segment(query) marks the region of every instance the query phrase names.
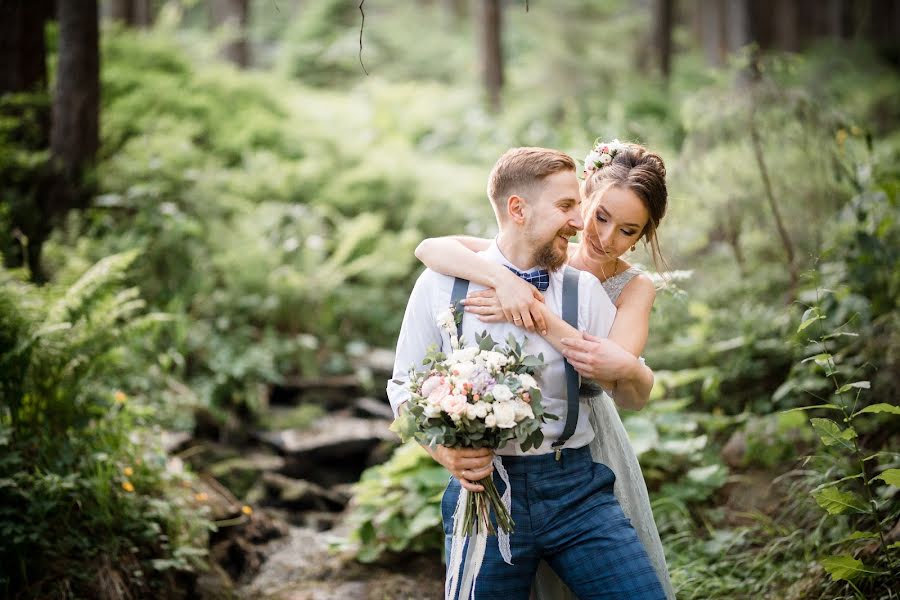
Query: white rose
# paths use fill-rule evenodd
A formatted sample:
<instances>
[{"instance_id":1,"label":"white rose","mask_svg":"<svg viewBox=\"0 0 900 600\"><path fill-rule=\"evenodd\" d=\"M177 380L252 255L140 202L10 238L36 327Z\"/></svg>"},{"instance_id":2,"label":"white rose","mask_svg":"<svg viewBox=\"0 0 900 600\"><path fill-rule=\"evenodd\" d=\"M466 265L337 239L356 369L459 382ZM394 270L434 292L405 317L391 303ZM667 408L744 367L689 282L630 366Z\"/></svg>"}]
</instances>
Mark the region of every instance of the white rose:
<instances>
[{"instance_id":1,"label":"white rose","mask_svg":"<svg viewBox=\"0 0 900 600\"><path fill-rule=\"evenodd\" d=\"M448 360L449 363L461 363L470 362L475 358L479 351L478 347L467 347L455 351L451 354Z\"/></svg>"},{"instance_id":2,"label":"white rose","mask_svg":"<svg viewBox=\"0 0 900 600\"><path fill-rule=\"evenodd\" d=\"M609 164L612 160L612 156L609 154L601 154L599 158L599 162L604 165Z\"/></svg>"},{"instance_id":3,"label":"white rose","mask_svg":"<svg viewBox=\"0 0 900 600\"><path fill-rule=\"evenodd\" d=\"M439 404L426 404L424 408L424 413L427 418L433 418L441 416L441 408Z\"/></svg>"},{"instance_id":4,"label":"white rose","mask_svg":"<svg viewBox=\"0 0 900 600\"><path fill-rule=\"evenodd\" d=\"M467 404L466 409L466 417L470 420L474 420L478 418L478 414L477 405L473 404Z\"/></svg>"},{"instance_id":5,"label":"white rose","mask_svg":"<svg viewBox=\"0 0 900 600\"><path fill-rule=\"evenodd\" d=\"M480 401L472 405L474 408L475 416L480 419L485 419L491 409L491 405L482 401Z\"/></svg>"},{"instance_id":6,"label":"white rose","mask_svg":"<svg viewBox=\"0 0 900 600\"><path fill-rule=\"evenodd\" d=\"M536 380L530 375L526 373L522 373L517 376L524 390L528 391L533 388L537 388L538 386Z\"/></svg>"},{"instance_id":7,"label":"white rose","mask_svg":"<svg viewBox=\"0 0 900 600\"><path fill-rule=\"evenodd\" d=\"M448 308L439 314L436 318L436 322L440 329L449 333L456 333L456 325L453 312Z\"/></svg>"},{"instance_id":8,"label":"white rose","mask_svg":"<svg viewBox=\"0 0 900 600\"><path fill-rule=\"evenodd\" d=\"M585 163L586 169L593 168L595 167L597 161L600 160L600 154L598 150L594 149L588 155L585 159Z\"/></svg>"},{"instance_id":9,"label":"white rose","mask_svg":"<svg viewBox=\"0 0 900 600\"><path fill-rule=\"evenodd\" d=\"M493 417L495 415L497 427L504 429L514 428L516 424L515 415L515 406L510 402L496 403L493 408Z\"/></svg>"},{"instance_id":10,"label":"white rose","mask_svg":"<svg viewBox=\"0 0 900 600\"><path fill-rule=\"evenodd\" d=\"M512 399L513 395L512 391L505 385L500 384L492 387L490 391L496 402L506 402Z\"/></svg>"},{"instance_id":11,"label":"white rose","mask_svg":"<svg viewBox=\"0 0 900 600\"><path fill-rule=\"evenodd\" d=\"M520 422L525 419L533 419L534 415L533 411L530 405L522 401L517 401L512 404L514 404L515 418L516 422Z\"/></svg>"},{"instance_id":12,"label":"white rose","mask_svg":"<svg viewBox=\"0 0 900 600\"><path fill-rule=\"evenodd\" d=\"M471 362L463 362L451 366L452 379L453 379L455 383L464 383L469 381L476 369L476 365Z\"/></svg>"},{"instance_id":13,"label":"white rose","mask_svg":"<svg viewBox=\"0 0 900 600\"><path fill-rule=\"evenodd\" d=\"M485 418L485 424L486 428L495 428L497 424L497 420L496 417L492 414L488 414Z\"/></svg>"}]
</instances>

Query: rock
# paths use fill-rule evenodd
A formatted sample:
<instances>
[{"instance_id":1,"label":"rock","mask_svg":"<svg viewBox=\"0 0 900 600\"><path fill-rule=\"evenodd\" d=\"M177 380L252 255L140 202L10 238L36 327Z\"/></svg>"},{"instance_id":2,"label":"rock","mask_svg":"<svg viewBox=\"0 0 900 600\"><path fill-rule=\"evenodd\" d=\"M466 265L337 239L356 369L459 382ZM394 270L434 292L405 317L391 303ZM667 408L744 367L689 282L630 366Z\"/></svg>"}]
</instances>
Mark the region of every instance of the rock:
<instances>
[{"instance_id":1,"label":"rock","mask_svg":"<svg viewBox=\"0 0 900 600\"><path fill-rule=\"evenodd\" d=\"M245 497L255 483L264 472L278 471L285 466L285 459L278 455L255 452L244 456L240 456L217 462L209 467L209 473L222 483L236 496L240 498Z\"/></svg>"},{"instance_id":2,"label":"rock","mask_svg":"<svg viewBox=\"0 0 900 600\"><path fill-rule=\"evenodd\" d=\"M290 429L282 431L257 433L257 437L278 450L287 459L282 473L291 477L313 481L328 486L338 483L355 482L368 465L371 451L385 440L396 442L396 435L389 430L390 421L381 419L362 419L350 416L328 415L315 421L307 430Z\"/></svg>"},{"instance_id":3,"label":"rock","mask_svg":"<svg viewBox=\"0 0 900 600\"><path fill-rule=\"evenodd\" d=\"M194 585L194 597L204 600L236 600L238 597L234 589L234 585L229 575L222 567L214 562L210 562L209 569L200 572Z\"/></svg>"},{"instance_id":4,"label":"rock","mask_svg":"<svg viewBox=\"0 0 900 600\"><path fill-rule=\"evenodd\" d=\"M161 445L163 449L167 454L171 454L179 452L184 449L193 438L189 432L179 431L163 431L161 434Z\"/></svg>"},{"instance_id":5,"label":"rock","mask_svg":"<svg viewBox=\"0 0 900 600\"><path fill-rule=\"evenodd\" d=\"M276 473L267 472L262 475L262 480L269 492L269 496L276 505L298 510L341 511L349 501L348 497L336 491L327 489L309 481L287 477Z\"/></svg>"},{"instance_id":6,"label":"rock","mask_svg":"<svg viewBox=\"0 0 900 600\"><path fill-rule=\"evenodd\" d=\"M720 455L724 462L730 467L737 469L744 467L747 448L747 436L745 430L739 429L733 433L721 451Z\"/></svg>"},{"instance_id":7,"label":"rock","mask_svg":"<svg viewBox=\"0 0 900 600\"><path fill-rule=\"evenodd\" d=\"M360 451L362 449L367 450L382 440L396 440L396 435L389 430L390 421L384 420L374 420L330 415L317 420L308 430L297 430L291 429L274 432L263 432L257 435L260 439L276 448L280 452L287 455L298 455L307 454L322 458L333 458Z\"/></svg>"},{"instance_id":8,"label":"rock","mask_svg":"<svg viewBox=\"0 0 900 600\"><path fill-rule=\"evenodd\" d=\"M395 351L384 348L371 348L356 359L356 362L362 367L366 368L379 375L384 375L384 378L389 378L393 372L395 357Z\"/></svg>"},{"instance_id":9,"label":"rock","mask_svg":"<svg viewBox=\"0 0 900 600\"><path fill-rule=\"evenodd\" d=\"M393 412L389 403L384 401L380 401L370 397L361 397L354 402L353 407L356 416L367 418L378 418L393 421L394 417Z\"/></svg>"}]
</instances>

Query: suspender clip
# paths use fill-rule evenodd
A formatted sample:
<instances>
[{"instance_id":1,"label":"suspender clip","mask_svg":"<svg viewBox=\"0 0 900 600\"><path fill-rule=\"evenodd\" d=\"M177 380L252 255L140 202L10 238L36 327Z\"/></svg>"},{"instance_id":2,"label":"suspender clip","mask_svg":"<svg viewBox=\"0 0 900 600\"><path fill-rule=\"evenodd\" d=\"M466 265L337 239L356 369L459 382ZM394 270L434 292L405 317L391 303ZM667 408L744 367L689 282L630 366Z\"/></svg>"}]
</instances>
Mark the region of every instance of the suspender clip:
<instances>
[{"instance_id":1,"label":"suspender clip","mask_svg":"<svg viewBox=\"0 0 900 600\"><path fill-rule=\"evenodd\" d=\"M561 459L561 453L562 449L561 447L557 447L555 451L555 459L556 461L560 461Z\"/></svg>"}]
</instances>

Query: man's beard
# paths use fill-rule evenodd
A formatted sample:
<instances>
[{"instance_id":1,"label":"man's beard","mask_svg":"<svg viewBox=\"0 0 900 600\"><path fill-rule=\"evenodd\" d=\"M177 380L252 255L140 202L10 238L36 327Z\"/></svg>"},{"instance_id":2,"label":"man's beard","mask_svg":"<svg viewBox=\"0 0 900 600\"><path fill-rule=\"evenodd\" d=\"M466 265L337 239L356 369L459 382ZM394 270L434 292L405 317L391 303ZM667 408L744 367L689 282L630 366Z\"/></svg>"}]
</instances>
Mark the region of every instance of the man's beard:
<instances>
[{"instance_id":1,"label":"man's beard","mask_svg":"<svg viewBox=\"0 0 900 600\"><path fill-rule=\"evenodd\" d=\"M547 269L551 271L557 271L566 264L568 256L568 243L560 250L557 246L557 236L564 236L567 238L574 236L578 231L568 228L564 230L560 230L554 238L537 249L534 256L534 261L539 267Z\"/></svg>"}]
</instances>

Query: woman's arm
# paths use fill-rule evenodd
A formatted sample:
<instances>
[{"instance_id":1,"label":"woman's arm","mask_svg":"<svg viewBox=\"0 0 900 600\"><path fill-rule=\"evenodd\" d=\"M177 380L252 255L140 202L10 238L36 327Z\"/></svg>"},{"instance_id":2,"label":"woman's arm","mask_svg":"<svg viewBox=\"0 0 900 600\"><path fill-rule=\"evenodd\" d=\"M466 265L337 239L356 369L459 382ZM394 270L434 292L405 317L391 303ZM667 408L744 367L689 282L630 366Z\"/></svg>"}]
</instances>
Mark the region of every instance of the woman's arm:
<instances>
[{"instance_id":1,"label":"woman's arm","mask_svg":"<svg viewBox=\"0 0 900 600\"><path fill-rule=\"evenodd\" d=\"M638 410L646 404L654 381L652 370L640 363L637 357L643 349L648 335L650 309L655 298L655 290L650 279L640 275L625 287L619 299L619 308L608 339L597 338L588 334L583 334L541 304L540 309L547 324L547 333L542 336L568 359L582 376L597 380L606 389L611 389L615 400L622 408ZM485 322L500 321L499 309L491 292L475 292L465 301L466 311L476 314Z\"/></svg>"},{"instance_id":2,"label":"woman's arm","mask_svg":"<svg viewBox=\"0 0 900 600\"><path fill-rule=\"evenodd\" d=\"M422 241L415 250L415 256L429 268L443 274L468 280L496 290L496 295L505 320L519 324L529 330L542 332L546 330L546 325L536 306L543 301L543 296L536 288L519 278L503 265L482 258L475 253L489 248L490 240L464 236L450 236L438 238L429 238Z\"/></svg>"}]
</instances>

